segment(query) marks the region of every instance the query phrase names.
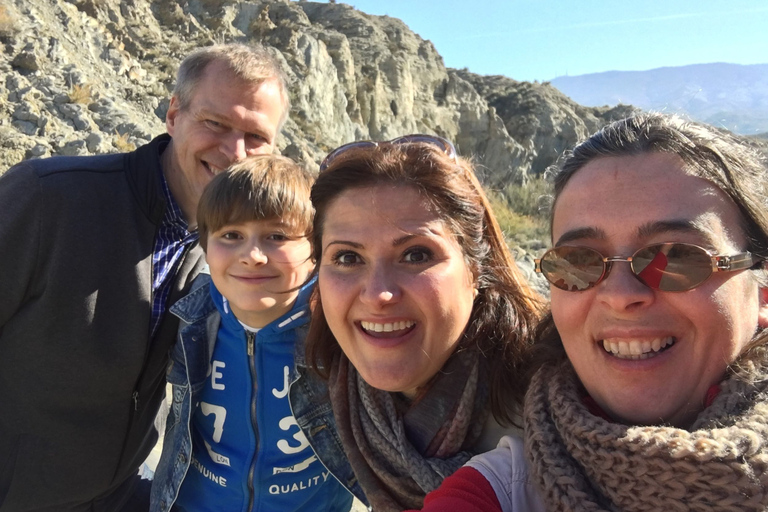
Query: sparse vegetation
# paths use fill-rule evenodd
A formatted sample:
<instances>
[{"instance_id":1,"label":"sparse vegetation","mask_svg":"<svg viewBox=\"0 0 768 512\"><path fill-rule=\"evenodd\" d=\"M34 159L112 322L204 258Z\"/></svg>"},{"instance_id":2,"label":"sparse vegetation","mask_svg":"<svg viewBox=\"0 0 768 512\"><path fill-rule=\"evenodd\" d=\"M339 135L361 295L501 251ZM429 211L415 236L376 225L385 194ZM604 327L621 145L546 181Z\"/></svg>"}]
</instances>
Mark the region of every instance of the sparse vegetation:
<instances>
[{"instance_id":1,"label":"sparse vegetation","mask_svg":"<svg viewBox=\"0 0 768 512\"><path fill-rule=\"evenodd\" d=\"M549 238L549 231L548 218L546 210L535 210L534 214L520 212L514 205L523 203L515 201L514 197L525 198L538 192L534 192L535 187L516 185L505 186L505 192L495 191L487 191L488 197L497 219L508 243L513 246L519 246L527 250L534 246L539 246L548 242ZM513 197L506 195L511 192Z\"/></svg>"},{"instance_id":2,"label":"sparse vegetation","mask_svg":"<svg viewBox=\"0 0 768 512\"><path fill-rule=\"evenodd\" d=\"M85 84L81 85L77 84L73 84L72 88L69 93L69 98L71 103L90 104L93 99L93 95L92 86L89 84Z\"/></svg>"},{"instance_id":3,"label":"sparse vegetation","mask_svg":"<svg viewBox=\"0 0 768 512\"><path fill-rule=\"evenodd\" d=\"M526 180L525 185L513 184L507 184L500 193L507 199L507 206L521 215L547 218L549 207L548 201L552 193L552 184L543 176L536 176Z\"/></svg>"},{"instance_id":4,"label":"sparse vegetation","mask_svg":"<svg viewBox=\"0 0 768 512\"><path fill-rule=\"evenodd\" d=\"M121 152L129 152L135 150L136 148L135 144L134 144L128 140L129 135L128 132L121 134L115 129L115 136L113 140L113 145Z\"/></svg>"}]
</instances>

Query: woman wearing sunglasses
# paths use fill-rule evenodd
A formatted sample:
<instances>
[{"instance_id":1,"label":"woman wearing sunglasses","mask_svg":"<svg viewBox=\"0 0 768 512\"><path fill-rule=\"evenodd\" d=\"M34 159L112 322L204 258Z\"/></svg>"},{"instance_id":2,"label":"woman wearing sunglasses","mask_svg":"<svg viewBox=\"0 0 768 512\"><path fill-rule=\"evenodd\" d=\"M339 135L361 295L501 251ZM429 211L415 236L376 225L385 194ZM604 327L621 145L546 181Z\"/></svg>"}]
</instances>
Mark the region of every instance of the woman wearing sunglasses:
<instances>
[{"instance_id":1,"label":"woman wearing sunglasses","mask_svg":"<svg viewBox=\"0 0 768 512\"><path fill-rule=\"evenodd\" d=\"M539 315L539 304L515 265L469 161L458 157L451 142L438 137L414 134L387 142L356 142L336 149L325 160L311 195L316 212L313 232L318 270L318 293L307 341L307 363L327 380L327 385L299 363L298 380L291 385L290 395L294 416L321 461L337 479L377 511L399 511L422 506L424 496L475 454L493 448L506 431L498 423L510 424L517 403L522 401L520 361Z\"/></svg>"},{"instance_id":2,"label":"woman wearing sunglasses","mask_svg":"<svg viewBox=\"0 0 768 512\"><path fill-rule=\"evenodd\" d=\"M537 268L551 284L551 314L544 319L535 348L538 362L525 398L524 416L525 442L506 437L495 451L476 457L427 499L425 510L453 511L586 510L643 511L768 510L768 335L768 292L763 262L768 254L768 210L764 161L729 134L660 114L644 114L611 124L575 148L556 175L552 219L552 248L542 256Z\"/></svg>"}]
</instances>

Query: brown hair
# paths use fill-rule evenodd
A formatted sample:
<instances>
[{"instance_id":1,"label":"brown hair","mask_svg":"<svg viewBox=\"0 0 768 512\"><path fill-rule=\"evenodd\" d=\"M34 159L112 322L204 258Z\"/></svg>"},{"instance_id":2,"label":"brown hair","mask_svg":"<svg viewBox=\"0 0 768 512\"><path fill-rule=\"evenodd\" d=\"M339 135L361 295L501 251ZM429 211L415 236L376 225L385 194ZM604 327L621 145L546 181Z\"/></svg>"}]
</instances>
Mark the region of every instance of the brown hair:
<instances>
[{"instance_id":1,"label":"brown hair","mask_svg":"<svg viewBox=\"0 0 768 512\"><path fill-rule=\"evenodd\" d=\"M206 251L208 235L229 224L257 220L280 218L300 232L309 235L313 217L313 211L309 196L314 177L306 169L289 158L277 155L259 155L248 157L217 175L205 189L198 205L197 216L200 244Z\"/></svg>"},{"instance_id":2,"label":"brown hair","mask_svg":"<svg viewBox=\"0 0 768 512\"><path fill-rule=\"evenodd\" d=\"M195 88L201 80L208 65L214 62L221 62L229 69L233 76L247 84L259 85L267 80L274 79L278 81L283 107L283 112L278 127L278 133L287 119L290 109L290 99L287 88L287 78L278 61L266 47L260 44L250 44L230 43L214 45L198 49L185 58L180 65L177 74L173 95L177 97L181 109L187 109L191 103Z\"/></svg>"},{"instance_id":3,"label":"brown hair","mask_svg":"<svg viewBox=\"0 0 768 512\"><path fill-rule=\"evenodd\" d=\"M657 113L642 113L609 124L576 146L571 152L567 153L554 177L554 195L550 215L550 227L554 219L554 211L557 200L571 178L588 163L602 157L634 156L646 153L669 153L679 156L685 164L687 173L714 183L741 211L742 225L748 240L748 251L768 258L768 184L764 156L738 137L710 126L687 121L677 116ZM543 362L564 359L566 355L551 315L547 314L537 329L534 363L528 367L533 373ZM744 352L768 343L768 337L759 331ZM764 270L756 270L752 273L764 287L767 283Z\"/></svg>"},{"instance_id":4,"label":"brown hair","mask_svg":"<svg viewBox=\"0 0 768 512\"><path fill-rule=\"evenodd\" d=\"M407 186L417 190L446 224L456 238L468 267L474 277L478 291L469 321L459 345L459 350L475 350L481 353L489 380L491 411L500 422L511 422L522 400L523 390L519 380L522 359L531 341L531 332L537 321L540 308L538 297L528 285L515 263L486 197L469 161L461 158L455 159L429 144L421 143L397 144L380 143L376 146L349 149L334 159L319 176L312 190L311 199L316 211L313 233L315 260L321 261L323 227L327 211L335 199L348 190L383 185ZM325 319L321 299L313 312L307 344L307 359L312 367L326 377L331 363L342 352Z\"/></svg>"}]
</instances>

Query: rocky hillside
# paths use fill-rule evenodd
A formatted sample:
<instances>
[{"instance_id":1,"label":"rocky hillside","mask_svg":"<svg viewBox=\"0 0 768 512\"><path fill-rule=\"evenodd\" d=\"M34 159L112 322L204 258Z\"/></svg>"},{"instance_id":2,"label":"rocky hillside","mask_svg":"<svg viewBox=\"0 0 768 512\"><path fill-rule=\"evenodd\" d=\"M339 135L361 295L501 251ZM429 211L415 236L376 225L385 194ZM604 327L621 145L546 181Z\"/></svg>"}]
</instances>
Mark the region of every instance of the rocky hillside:
<instances>
[{"instance_id":1,"label":"rocky hillside","mask_svg":"<svg viewBox=\"0 0 768 512\"><path fill-rule=\"evenodd\" d=\"M21 159L61 154L74 155L122 151L141 144L165 130L163 121L177 63L194 47L225 41L260 41L276 49L290 75L293 108L279 147L284 154L317 163L329 149L354 139L386 139L413 132L434 132L455 141L462 155L472 155L484 168L484 180L493 186L542 171L555 160L561 151L609 120L626 115L628 108L585 108L573 102L548 84L519 82L500 76L483 76L446 68L437 50L398 19L368 15L347 5L275 0L0 0L0 145L0 173Z\"/></svg>"}]
</instances>

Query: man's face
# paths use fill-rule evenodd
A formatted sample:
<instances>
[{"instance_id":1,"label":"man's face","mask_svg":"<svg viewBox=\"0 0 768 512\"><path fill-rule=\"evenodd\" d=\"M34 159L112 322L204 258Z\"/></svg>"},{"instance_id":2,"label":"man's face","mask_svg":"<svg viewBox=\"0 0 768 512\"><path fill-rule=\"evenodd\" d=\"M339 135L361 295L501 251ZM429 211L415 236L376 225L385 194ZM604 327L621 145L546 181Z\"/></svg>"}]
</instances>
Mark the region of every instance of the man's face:
<instances>
[{"instance_id":1,"label":"man's face","mask_svg":"<svg viewBox=\"0 0 768 512\"><path fill-rule=\"evenodd\" d=\"M713 273L704 283L685 292L671 292L652 289L632 275L628 263L615 262L606 278L586 291L567 291L551 287L552 315L569 358L589 394L612 417L631 424L667 424L688 427L702 407L708 388L722 379L728 365L736 359L764 321L765 308L757 282L749 271ZM748 245L739 209L722 191L709 181L690 175L677 155L652 153L628 157L607 157L594 160L578 171L565 186L554 208L553 241L557 246L587 246L607 256L627 257L645 245L667 242L679 242L697 245L719 255L731 255L747 250Z\"/></svg>"},{"instance_id":2,"label":"man's face","mask_svg":"<svg viewBox=\"0 0 768 512\"><path fill-rule=\"evenodd\" d=\"M257 85L249 84L238 79L220 62L213 62L207 66L202 78L195 88L188 106L183 109L177 97L172 97L166 119L166 128L172 139L163 160L164 172L172 193L190 224L194 224L194 217L198 202L203 190L215 175L234 163L251 155L272 153L283 112L283 106L278 79L269 79Z\"/></svg>"}]
</instances>

